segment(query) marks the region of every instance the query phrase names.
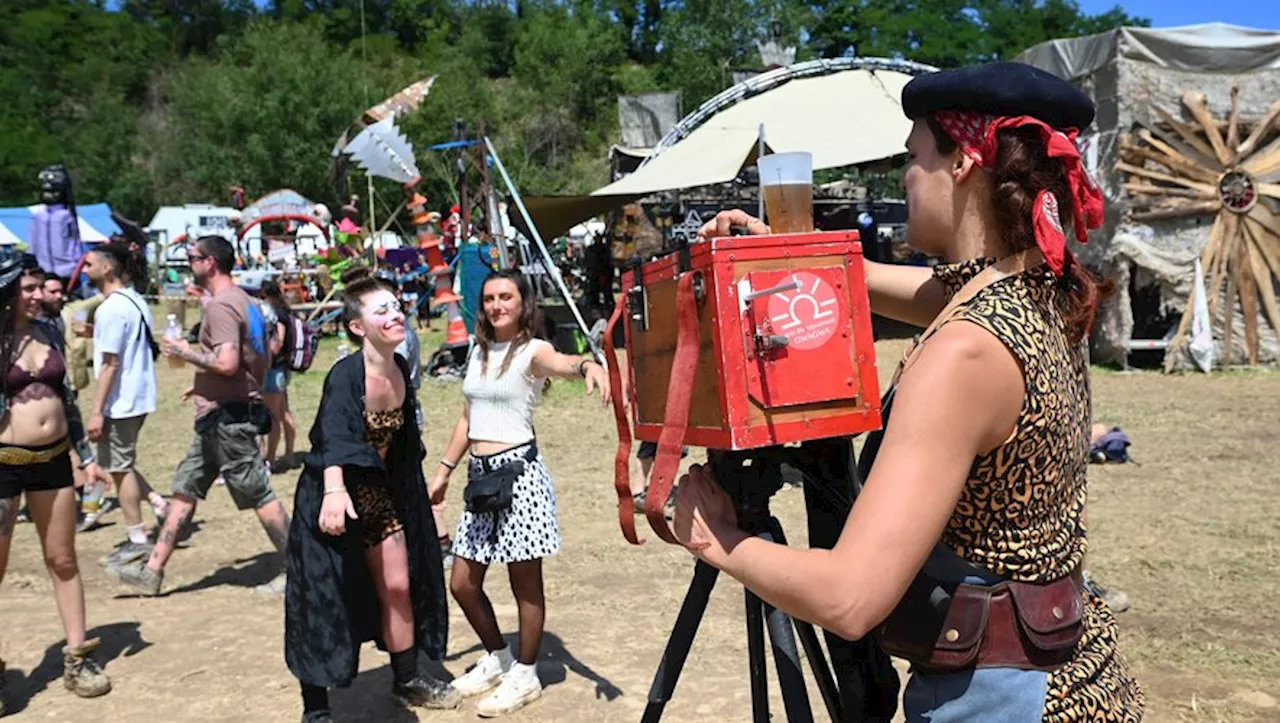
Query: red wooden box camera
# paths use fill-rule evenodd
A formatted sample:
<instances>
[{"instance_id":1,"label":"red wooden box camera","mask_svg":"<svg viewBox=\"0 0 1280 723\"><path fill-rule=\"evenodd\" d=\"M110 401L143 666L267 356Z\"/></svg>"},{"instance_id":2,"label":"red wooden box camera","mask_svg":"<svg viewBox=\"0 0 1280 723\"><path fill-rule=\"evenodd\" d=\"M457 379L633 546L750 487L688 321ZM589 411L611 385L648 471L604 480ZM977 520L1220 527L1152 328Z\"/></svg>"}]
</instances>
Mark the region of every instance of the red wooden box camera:
<instances>
[{"instance_id":1,"label":"red wooden box camera","mask_svg":"<svg viewBox=\"0 0 1280 723\"><path fill-rule=\"evenodd\" d=\"M669 529L656 525L678 463L680 444L724 450L743 450L867 432L881 427L879 390L861 247L856 230L782 235L725 237L701 242L623 273L622 296L613 323L624 323L628 363L626 389L614 389L629 402L629 421L617 407L621 443L617 472L623 476L632 424L636 439L661 443L645 506L656 532L671 542ZM624 533L631 515L629 490L624 519L622 476L617 480Z\"/></svg>"}]
</instances>

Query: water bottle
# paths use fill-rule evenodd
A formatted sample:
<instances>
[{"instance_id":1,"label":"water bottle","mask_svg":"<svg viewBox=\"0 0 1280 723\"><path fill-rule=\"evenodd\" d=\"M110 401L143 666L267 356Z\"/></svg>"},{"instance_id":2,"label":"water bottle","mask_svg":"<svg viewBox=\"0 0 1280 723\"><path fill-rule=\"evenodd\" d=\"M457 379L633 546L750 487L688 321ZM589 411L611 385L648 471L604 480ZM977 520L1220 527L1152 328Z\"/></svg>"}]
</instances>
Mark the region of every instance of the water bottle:
<instances>
[{"instance_id":1,"label":"water bottle","mask_svg":"<svg viewBox=\"0 0 1280 723\"><path fill-rule=\"evenodd\" d=\"M351 352L346 331L343 330L338 333L339 343L337 349L338 361L350 355Z\"/></svg>"},{"instance_id":2,"label":"water bottle","mask_svg":"<svg viewBox=\"0 0 1280 723\"><path fill-rule=\"evenodd\" d=\"M183 336L183 330L181 324L178 322L176 314L168 314L165 332L165 339L171 341L180 340ZM175 356L168 356L169 366L173 368L180 368L184 366L185 362L181 357Z\"/></svg>"}]
</instances>

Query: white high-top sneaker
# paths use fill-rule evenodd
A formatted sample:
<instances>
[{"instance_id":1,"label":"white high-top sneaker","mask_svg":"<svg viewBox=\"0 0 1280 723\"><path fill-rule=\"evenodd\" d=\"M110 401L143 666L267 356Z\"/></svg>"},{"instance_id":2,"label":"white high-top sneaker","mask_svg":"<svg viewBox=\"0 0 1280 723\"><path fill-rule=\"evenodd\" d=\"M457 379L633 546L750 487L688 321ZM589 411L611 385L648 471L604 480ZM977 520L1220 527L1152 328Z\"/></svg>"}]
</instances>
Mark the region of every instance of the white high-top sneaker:
<instances>
[{"instance_id":1,"label":"white high-top sneaker","mask_svg":"<svg viewBox=\"0 0 1280 723\"><path fill-rule=\"evenodd\" d=\"M472 696L484 693L499 685L504 675L511 669L514 662L514 658L509 648L503 648L499 650L487 652L474 666L463 675L455 679L451 683L452 687L464 696Z\"/></svg>"},{"instance_id":2,"label":"white high-top sneaker","mask_svg":"<svg viewBox=\"0 0 1280 723\"><path fill-rule=\"evenodd\" d=\"M537 674L536 665L527 665L516 662L503 677L500 685L494 693L480 701L477 706L477 713L480 717L491 718L513 712L538 699L542 693L542 687Z\"/></svg>"}]
</instances>

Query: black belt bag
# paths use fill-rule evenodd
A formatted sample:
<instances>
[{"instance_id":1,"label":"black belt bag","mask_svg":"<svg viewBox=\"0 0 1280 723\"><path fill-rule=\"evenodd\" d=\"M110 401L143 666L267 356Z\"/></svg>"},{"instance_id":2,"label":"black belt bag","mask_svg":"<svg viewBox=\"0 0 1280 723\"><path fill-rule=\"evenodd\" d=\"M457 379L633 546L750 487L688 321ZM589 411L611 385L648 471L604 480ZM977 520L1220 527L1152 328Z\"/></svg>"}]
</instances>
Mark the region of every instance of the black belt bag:
<instances>
[{"instance_id":1,"label":"black belt bag","mask_svg":"<svg viewBox=\"0 0 1280 723\"><path fill-rule=\"evenodd\" d=\"M244 423L253 424L260 435L265 435L269 433L273 425L273 418L268 407L263 403L254 401L248 402L235 401L220 403L218 408L195 421L195 431L202 434L211 431L217 426Z\"/></svg>"},{"instance_id":2,"label":"black belt bag","mask_svg":"<svg viewBox=\"0 0 1280 723\"><path fill-rule=\"evenodd\" d=\"M518 458L494 465L489 460L493 457L475 458L469 468L468 482L464 492L464 500L466 508L469 512L480 514L494 514L510 508L513 499L514 485L524 471L527 463L537 458L537 447L530 443L524 453ZM505 452L494 456L505 455Z\"/></svg>"}]
</instances>

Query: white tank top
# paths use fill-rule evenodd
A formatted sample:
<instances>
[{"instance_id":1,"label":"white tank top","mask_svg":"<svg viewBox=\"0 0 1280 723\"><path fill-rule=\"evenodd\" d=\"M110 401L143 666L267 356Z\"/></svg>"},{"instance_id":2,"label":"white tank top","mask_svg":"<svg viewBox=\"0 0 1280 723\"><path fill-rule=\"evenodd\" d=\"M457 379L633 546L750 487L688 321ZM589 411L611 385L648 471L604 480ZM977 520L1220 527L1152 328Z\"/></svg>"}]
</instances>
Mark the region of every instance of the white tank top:
<instances>
[{"instance_id":1,"label":"white tank top","mask_svg":"<svg viewBox=\"0 0 1280 723\"><path fill-rule=\"evenodd\" d=\"M469 436L471 440L519 444L533 440L534 434L532 420L534 408L540 398L545 379L533 376L531 365L533 354L539 348L550 345L545 340L533 339L520 348L512 359L506 372L499 376L503 361L510 347L510 341L491 344L486 372L481 372L481 350L478 344L472 348L463 385L463 393L469 404Z\"/></svg>"}]
</instances>

